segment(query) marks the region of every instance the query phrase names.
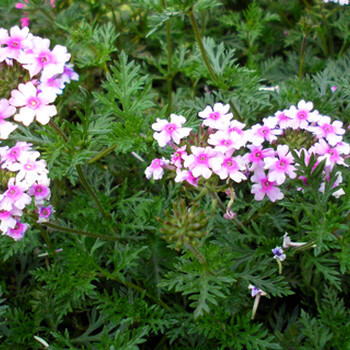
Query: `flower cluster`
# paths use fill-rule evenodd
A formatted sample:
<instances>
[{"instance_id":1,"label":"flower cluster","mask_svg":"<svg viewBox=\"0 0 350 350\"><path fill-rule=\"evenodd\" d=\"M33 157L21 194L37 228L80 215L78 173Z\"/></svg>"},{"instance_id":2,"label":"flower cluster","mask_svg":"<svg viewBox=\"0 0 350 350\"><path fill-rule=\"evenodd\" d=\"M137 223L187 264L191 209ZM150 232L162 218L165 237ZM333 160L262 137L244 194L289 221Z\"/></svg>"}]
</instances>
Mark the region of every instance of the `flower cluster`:
<instances>
[{"instance_id":1,"label":"flower cluster","mask_svg":"<svg viewBox=\"0 0 350 350\"><path fill-rule=\"evenodd\" d=\"M349 4L349 0L323 0L325 4L326 3L331 2L335 3L339 3L341 5L347 5Z\"/></svg>"},{"instance_id":2,"label":"flower cluster","mask_svg":"<svg viewBox=\"0 0 350 350\"><path fill-rule=\"evenodd\" d=\"M52 206L45 203L50 199L50 188L49 190L50 181L47 175L48 171L44 160L38 160L40 153L31 149L32 145L25 142L17 142L15 146L11 148L7 147L0 147L0 158L2 182L8 181L3 193L0 193L0 230L3 234L11 237L16 241L22 238L29 225L20 221L23 214L23 210L34 203L39 218L37 222L43 222L47 221L53 211Z\"/></svg>"},{"instance_id":3,"label":"flower cluster","mask_svg":"<svg viewBox=\"0 0 350 350\"><path fill-rule=\"evenodd\" d=\"M172 114L170 122L158 118L152 128L158 132L153 135L161 147L170 146L175 150L170 160L163 159L155 159L145 172L147 178L161 179L165 168L176 172L175 181L180 182L186 181L196 187L200 178L208 179L212 176L217 176L228 184L230 182L239 183L249 178L252 182L251 191L257 201L263 200L265 196L273 202L284 197L281 187L288 178L293 179L297 178L296 167L296 161L292 154L291 149L308 165L311 158L317 159L314 167L324 160L325 166L323 177L324 181L319 190L324 191L326 181L330 180L330 174L336 165L347 166L344 159L350 154L350 145L342 140L345 130L341 121L332 121L330 117L322 115L317 111L313 109L313 103L301 100L298 104L282 111L277 111L274 115L263 119L261 123L255 124L249 129L245 129L245 124L233 119L233 115L229 111L229 106L217 102L213 107L209 106L197 114L203 120L199 134L193 135L190 128L183 126L187 120L183 117ZM338 172L334 187L339 186L342 180L341 172ZM338 189L333 195L338 196L344 194L343 189ZM301 178L306 187L308 178ZM180 142L189 135L189 141Z\"/></svg>"},{"instance_id":4,"label":"flower cluster","mask_svg":"<svg viewBox=\"0 0 350 350\"><path fill-rule=\"evenodd\" d=\"M15 61L20 64L21 69L28 72L29 77L28 81L20 81L16 89L12 90L10 99L0 99L0 139L7 139L10 133L17 128L17 125L7 120L12 115L14 120L21 123L26 126L32 123L34 119L44 125L48 123L51 117L57 114L56 107L52 104L55 100L57 96L61 94L66 84L73 80L78 80L78 75L73 71L72 66L68 62L71 56L67 51L66 47L57 44L51 51L50 46L50 40L35 36L30 33L27 26L21 29L17 26L13 26L8 33L7 29L0 28L0 70L6 67L14 66Z\"/></svg>"}]
</instances>

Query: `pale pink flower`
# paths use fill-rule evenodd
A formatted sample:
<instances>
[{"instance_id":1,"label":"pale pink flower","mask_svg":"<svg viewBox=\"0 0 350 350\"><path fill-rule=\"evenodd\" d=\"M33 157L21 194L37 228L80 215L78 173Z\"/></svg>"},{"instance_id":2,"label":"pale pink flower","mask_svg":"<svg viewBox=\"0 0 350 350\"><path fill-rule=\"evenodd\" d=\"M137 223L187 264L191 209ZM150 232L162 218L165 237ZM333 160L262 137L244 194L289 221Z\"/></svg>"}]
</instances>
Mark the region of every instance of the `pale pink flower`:
<instances>
[{"instance_id":1,"label":"pale pink flower","mask_svg":"<svg viewBox=\"0 0 350 350\"><path fill-rule=\"evenodd\" d=\"M6 210L8 211L12 210L13 206L21 210L27 205L31 203L31 197L27 194L25 193L26 189L23 185L14 184L14 177L9 180L7 191L4 193L3 197L0 202L0 209Z\"/></svg>"},{"instance_id":2,"label":"pale pink flower","mask_svg":"<svg viewBox=\"0 0 350 350\"><path fill-rule=\"evenodd\" d=\"M279 185L285 182L287 174L293 180L296 176L294 164L294 160L293 156L289 152L289 147L286 145L278 145L277 149L276 154L279 158L275 158L268 157L264 159L265 165L265 169L269 169L268 175L268 179L273 182L274 181Z\"/></svg>"},{"instance_id":3,"label":"pale pink flower","mask_svg":"<svg viewBox=\"0 0 350 350\"><path fill-rule=\"evenodd\" d=\"M341 142L334 147L332 147L321 138L314 146L314 150L316 154L320 155L319 160L320 163L324 159L326 159L326 166L332 169L335 164L342 165L348 168L348 165L344 162L344 158L340 154L349 155L350 151L350 147L349 144Z\"/></svg>"},{"instance_id":4,"label":"pale pink flower","mask_svg":"<svg viewBox=\"0 0 350 350\"><path fill-rule=\"evenodd\" d=\"M43 125L47 124L50 120L50 116L51 117L57 114L57 110L55 106L48 104L55 100L56 96L52 94L47 94L43 92L38 92L36 87L34 86L32 82L29 82L25 84L19 84L18 89L11 92L11 96L10 103L14 106L19 107L20 109L19 113L15 115L14 119L19 122L21 122L26 126L30 125L33 121L35 116L37 121Z\"/></svg>"},{"instance_id":5,"label":"pale pink flower","mask_svg":"<svg viewBox=\"0 0 350 350\"><path fill-rule=\"evenodd\" d=\"M247 148L251 151L250 153L246 153L243 157L246 163L251 163L251 165L249 169L250 171L254 171L258 169L264 168L264 162L263 160L267 157L273 157L275 153L275 151L271 148L263 149L263 146L248 145Z\"/></svg>"},{"instance_id":6,"label":"pale pink flower","mask_svg":"<svg viewBox=\"0 0 350 350\"><path fill-rule=\"evenodd\" d=\"M342 128L343 124L342 122L337 120L332 123L330 117L326 116L320 116L317 122L317 126L309 126L309 130L317 136L317 138L325 138L330 145L333 146L342 141L342 136L345 132L345 129Z\"/></svg>"},{"instance_id":7,"label":"pale pink flower","mask_svg":"<svg viewBox=\"0 0 350 350\"><path fill-rule=\"evenodd\" d=\"M277 111L274 115L277 120L277 124L279 125L281 129L286 129L289 125L291 118L286 115L286 110L282 111Z\"/></svg>"},{"instance_id":8,"label":"pale pink flower","mask_svg":"<svg viewBox=\"0 0 350 350\"><path fill-rule=\"evenodd\" d=\"M10 133L12 133L17 127L18 126L4 119L8 118L16 112L16 108L12 106L10 106L9 101L5 99L1 99L0 102L0 139L7 139Z\"/></svg>"},{"instance_id":9,"label":"pale pink flower","mask_svg":"<svg viewBox=\"0 0 350 350\"><path fill-rule=\"evenodd\" d=\"M154 138L158 143L160 147L164 147L171 141L172 141L178 144L182 138L187 137L190 133L192 129L187 127L181 127L186 121L186 117L176 115L171 113L170 118L170 122L164 119L157 118L156 123L152 124L152 129L156 131L153 135Z\"/></svg>"},{"instance_id":10,"label":"pale pink flower","mask_svg":"<svg viewBox=\"0 0 350 350\"><path fill-rule=\"evenodd\" d=\"M266 118L263 125L259 124L259 123L252 126L252 128L246 132L247 138L253 145L257 146L261 145L266 139L269 143L271 143L276 140L277 140L277 136L282 134L282 130L278 129L275 129L276 125L276 119L272 117L270 118Z\"/></svg>"},{"instance_id":11,"label":"pale pink flower","mask_svg":"<svg viewBox=\"0 0 350 350\"><path fill-rule=\"evenodd\" d=\"M313 107L313 102L306 102L302 99L295 108L295 106L291 106L290 109L286 110L285 113L291 119L288 126L294 129L303 129L307 130L311 122L317 122L319 115L318 110L312 111Z\"/></svg>"},{"instance_id":12,"label":"pale pink flower","mask_svg":"<svg viewBox=\"0 0 350 350\"><path fill-rule=\"evenodd\" d=\"M227 152L224 157L222 164L218 167L214 167L213 170L220 178L222 180L229 178L238 183L242 181L242 180L246 180L248 178L242 173L246 168L245 163L242 158L241 156L232 157L233 151L234 150Z\"/></svg>"},{"instance_id":13,"label":"pale pink flower","mask_svg":"<svg viewBox=\"0 0 350 350\"><path fill-rule=\"evenodd\" d=\"M171 159L170 164L176 165L175 166L175 167L180 168L182 167L182 162L185 156L187 156L186 149L186 145L177 149L175 153L171 156Z\"/></svg>"},{"instance_id":14,"label":"pale pink flower","mask_svg":"<svg viewBox=\"0 0 350 350\"><path fill-rule=\"evenodd\" d=\"M202 176L207 180L212 174L210 168L217 167L221 165L223 161L223 154L214 150L210 147L203 148L201 147L191 146L191 152L193 153L186 157L185 158L184 166L188 168L192 172L193 176L197 178L197 177Z\"/></svg>"},{"instance_id":15,"label":"pale pink flower","mask_svg":"<svg viewBox=\"0 0 350 350\"><path fill-rule=\"evenodd\" d=\"M152 177L156 180L158 180L162 178L164 173L164 171L163 167L169 163L169 161L164 159L165 158L160 159L156 158L157 159L153 159L150 166L146 168L145 173L146 178L149 179Z\"/></svg>"},{"instance_id":16,"label":"pale pink flower","mask_svg":"<svg viewBox=\"0 0 350 350\"><path fill-rule=\"evenodd\" d=\"M51 77L63 73L66 62L68 62L71 56L67 51L66 47L60 45L56 45L52 50L49 49L50 45L50 40L39 37L33 37L32 41L33 45L31 52L21 57L19 61L23 64L23 67L29 71L31 78L43 70L42 75L47 77Z\"/></svg>"},{"instance_id":17,"label":"pale pink flower","mask_svg":"<svg viewBox=\"0 0 350 350\"><path fill-rule=\"evenodd\" d=\"M255 196L254 195L255 200L260 201L265 197L265 195L273 202L274 202L283 198L284 196L280 189L281 188L276 187L276 182L270 181L266 175L262 172L257 172L252 176L251 181L256 182L252 187L251 191Z\"/></svg>"},{"instance_id":18,"label":"pale pink flower","mask_svg":"<svg viewBox=\"0 0 350 350\"><path fill-rule=\"evenodd\" d=\"M15 146L9 149L8 147L4 147L0 148L0 154L1 158L2 168L8 169L11 165L12 164L17 162L23 154L31 148L32 144L31 144L24 142L17 142Z\"/></svg>"},{"instance_id":19,"label":"pale pink flower","mask_svg":"<svg viewBox=\"0 0 350 350\"><path fill-rule=\"evenodd\" d=\"M0 231L5 232L10 228L14 228L17 222L16 217L15 219L16 216L20 217L22 215L22 211L19 210L15 208L11 210L10 211L2 209L1 211L0 209Z\"/></svg>"},{"instance_id":20,"label":"pale pink flower","mask_svg":"<svg viewBox=\"0 0 350 350\"><path fill-rule=\"evenodd\" d=\"M233 133L230 133L226 130L220 130L210 135L208 140L208 144L212 145L216 151L224 153L229 150L233 149L237 149L236 144L235 135L237 140L237 134Z\"/></svg>"},{"instance_id":21,"label":"pale pink flower","mask_svg":"<svg viewBox=\"0 0 350 350\"><path fill-rule=\"evenodd\" d=\"M332 85L331 90L333 93L337 90L337 86L333 86Z\"/></svg>"},{"instance_id":22,"label":"pale pink flower","mask_svg":"<svg viewBox=\"0 0 350 350\"><path fill-rule=\"evenodd\" d=\"M38 86L38 91L44 92L51 95L58 95L62 94L63 90L65 87L65 83L63 79L61 77L57 76L52 76L54 77L41 77L40 82Z\"/></svg>"},{"instance_id":23,"label":"pale pink flower","mask_svg":"<svg viewBox=\"0 0 350 350\"><path fill-rule=\"evenodd\" d=\"M32 48L32 40L33 36L29 32L29 28L25 27L21 29L17 26L15 26L10 29L10 34L6 38L2 38L1 41L2 44L7 45L3 50L3 54L8 58L13 59L19 59L24 50L28 50Z\"/></svg>"},{"instance_id":24,"label":"pale pink flower","mask_svg":"<svg viewBox=\"0 0 350 350\"><path fill-rule=\"evenodd\" d=\"M215 103L213 107L208 106L202 111L198 113L199 117L204 119L202 124L208 127L215 129L227 129L230 121L233 117L232 113L228 113L230 108L229 104L224 105L221 103Z\"/></svg>"},{"instance_id":25,"label":"pale pink flower","mask_svg":"<svg viewBox=\"0 0 350 350\"><path fill-rule=\"evenodd\" d=\"M191 171L186 170L182 170L178 168L176 170L176 176L174 180L177 183L185 181L192 185L196 187L198 187L198 184L199 178L195 178L191 172Z\"/></svg>"}]
</instances>

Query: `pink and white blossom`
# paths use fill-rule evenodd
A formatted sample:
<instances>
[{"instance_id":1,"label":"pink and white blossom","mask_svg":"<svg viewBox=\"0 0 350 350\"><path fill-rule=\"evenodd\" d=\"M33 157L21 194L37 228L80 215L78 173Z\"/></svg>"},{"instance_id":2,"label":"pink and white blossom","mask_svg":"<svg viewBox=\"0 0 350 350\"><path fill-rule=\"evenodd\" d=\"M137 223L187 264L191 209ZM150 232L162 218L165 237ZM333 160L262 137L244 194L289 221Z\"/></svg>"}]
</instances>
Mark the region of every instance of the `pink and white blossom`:
<instances>
[{"instance_id":1,"label":"pink and white blossom","mask_svg":"<svg viewBox=\"0 0 350 350\"><path fill-rule=\"evenodd\" d=\"M161 159L157 158L152 160L151 165L146 168L145 173L146 178L149 179L150 179L152 176L154 180L158 180L162 178L164 173L164 171L163 167L169 163L169 161L163 158Z\"/></svg>"},{"instance_id":2,"label":"pink and white blossom","mask_svg":"<svg viewBox=\"0 0 350 350\"><path fill-rule=\"evenodd\" d=\"M18 113L14 116L14 120L21 122L26 126L30 125L33 122L34 118L43 125L47 124L50 120L50 116L51 117L57 114L57 110L55 105L48 105L56 99L56 95L52 94L48 94L43 92L39 92L32 82L29 82L25 84L19 84L18 90L12 90L11 95L10 104L16 107L20 108Z\"/></svg>"},{"instance_id":3,"label":"pink and white blossom","mask_svg":"<svg viewBox=\"0 0 350 350\"><path fill-rule=\"evenodd\" d=\"M296 177L294 162L294 158L289 152L289 147L286 145L278 145L276 153L277 158L275 157L268 157L264 159L265 165L265 169L269 169L268 175L268 179L273 182L275 181L279 186L286 181L286 175L293 179Z\"/></svg>"},{"instance_id":4,"label":"pink and white blossom","mask_svg":"<svg viewBox=\"0 0 350 350\"><path fill-rule=\"evenodd\" d=\"M293 129L303 129L307 130L310 124L310 123L318 121L319 114L317 110L312 111L314 106L312 102L306 102L302 99L297 106L292 106L284 112L290 119L288 126Z\"/></svg>"},{"instance_id":5,"label":"pink and white blossom","mask_svg":"<svg viewBox=\"0 0 350 350\"><path fill-rule=\"evenodd\" d=\"M216 129L222 130L227 128L230 122L233 117L232 113L228 113L230 108L229 104L224 105L221 103L215 103L213 107L208 106L202 111L198 113L199 118L204 118L203 125L211 128Z\"/></svg>"},{"instance_id":6,"label":"pink and white blossom","mask_svg":"<svg viewBox=\"0 0 350 350\"><path fill-rule=\"evenodd\" d=\"M171 140L178 145L182 138L187 137L190 133L192 129L187 127L181 127L186 121L186 117L176 115L171 113L170 118L170 122L164 119L157 118L156 123L152 124L152 129L156 131L153 135L154 138L158 143L160 147L165 147Z\"/></svg>"},{"instance_id":7,"label":"pink and white blossom","mask_svg":"<svg viewBox=\"0 0 350 350\"><path fill-rule=\"evenodd\" d=\"M16 113L16 108L12 106L10 106L9 101L5 99L1 99L0 102L0 139L4 140L8 138L9 134L11 134L17 127L18 126L4 119L6 119Z\"/></svg>"},{"instance_id":8,"label":"pink and white blossom","mask_svg":"<svg viewBox=\"0 0 350 350\"><path fill-rule=\"evenodd\" d=\"M185 159L184 166L189 169L192 173L195 178L201 176L206 179L210 178L212 174L212 167L218 168L222 164L223 160L223 154L214 150L213 148L209 147L204 148L202 147L191 146L191 150L192 154L188 155Z\"/></svg>"},{"instance_id":9,"label":"pink and white blossom","mask_svg":"<svg viewBox=\"0 0 350 350\"><path fill-rule=\"evenodd\" d=\"M220 167L214 166L213 170L220 178L222 180L229 178L238 183L247 179L246 175L242 172L246 169L245 163L241 156L232 157L233 150L226 153L224 157L223 161Z\"/></svg>"},{"instance_id":10,"label":"pink and white blossom","mask_svg":"<svg viewBox=\"0 0 350 350\"><path fill-rule=\"evenodd\" d=\"M258 172L253 175L251 179L254 183L252 187L251 191L254 195L255 200L260 201L265 197L265 194L273 203L277 200L281 200L284 196L282 192L278 186L277 188L277 183L269 180L265 173L261 172Z\"/></svg>"}]
</instances>

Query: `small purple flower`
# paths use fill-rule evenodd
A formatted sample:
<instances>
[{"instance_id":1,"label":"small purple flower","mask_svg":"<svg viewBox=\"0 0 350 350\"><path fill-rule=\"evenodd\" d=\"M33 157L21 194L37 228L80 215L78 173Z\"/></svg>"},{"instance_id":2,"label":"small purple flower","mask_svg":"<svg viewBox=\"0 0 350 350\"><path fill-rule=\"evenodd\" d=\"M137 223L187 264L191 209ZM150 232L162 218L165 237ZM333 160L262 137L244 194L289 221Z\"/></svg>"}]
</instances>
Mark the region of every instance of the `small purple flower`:
<instances>
[{"instance_id":1,"label":"small purple flower","mask_svg":"<svg viewBox=\"0 0 350 350\"><path fill-rule=\"evenodd\" d=\"M281 261L284 261L286 258L286 254L285 256L284 251L281 247L277 247L273 249L272 248L272 252L274 255L274 259Z\"/></svg>"},{"instance_id":2,"label":"small purple flower","mask_svg":"<svg viewBox=\"0 0 350 350\"><path fill-rule=\"evenodd\" d=\"M40 223L47 222L54 211L53 206L51 205L49 205L45 207L43 206L39 206L38 210L39 220L36 222Z\"/></svg>"}]
</instances>

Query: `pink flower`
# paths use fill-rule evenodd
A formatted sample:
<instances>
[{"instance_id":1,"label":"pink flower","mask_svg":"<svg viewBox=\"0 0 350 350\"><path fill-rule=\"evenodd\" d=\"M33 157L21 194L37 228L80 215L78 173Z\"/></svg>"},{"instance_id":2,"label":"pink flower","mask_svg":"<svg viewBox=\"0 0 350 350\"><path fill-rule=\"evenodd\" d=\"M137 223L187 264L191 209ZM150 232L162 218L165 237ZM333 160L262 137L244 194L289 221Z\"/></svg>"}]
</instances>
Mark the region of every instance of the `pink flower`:
<instances>
[{"instance_id":1,"label":"pink flower","mask_svg":"<svg viewBox=\"0 0 350 350\"><path fill-rule=\"evenodd\" d=\"M320 138L319 142L314 145L314 150L316 154L320 155L319 160L320 163L323 159L326 159L326 166L330 168L331 169L333 168L335 164L342 165L346 167L348 167L348 165L344 162L344 158L340 155L342 154L349 155L350 151L350 147L349 144L343 142L338 144L334 147L332 147L326 143L327 142Z\"/></svg>"},{"instance_id":2,"label":"pink flower","mask_svg":"<svg viewBox=\"0 0 350 350\"><path fill-rule=\"evenodd\" d=\"M295 168L292 164L294 163L294 157L289 153L289 149L287 145L278 145L277 152L278 158L271 158L269 157L264 159L265 165L265 169L269 169L268 175L268 179L273 182L275 181L279 186L286 181L286 175L293 179L296 177Z\"/></svg>"},{"instance_id":3,"label":"pink flower","mask_svg":"<svg viewBox=\"0 0 350 350\"><path fill-rule=\"evenodd\" d=\"M9 101L5 99L1 99L0 102L0 139L7 139L10 133L12 133L17 127L18 126L4 119L8 118L16 112L16 108L12 106L10 106Z\"/></svg>"},{"instance_id":4,"label":"pink flower","mask_svg":"<svg viewBox=\"0 0 350 350\"><path fill-rule=\"evenodd\" d=\"M49 49L50 43L50 39L44 39L40 37L35 37L32 39L33 47L30 53L29 52L24 56L21 57L19 61L23 64L23 67L29 71L31 78L43 70L42 76L51 77L58 74L62 74L64 71L65 63L68 62L71 56L67 51L66 47L59 45L55 46L52 51Z\"/></svg>"},{"instance_id":5,"label":"pink flower","mask_svg":"<svg viewBox=\"0 0 350 350\"><path fill-rule=\"evenodd\" d=\"M20 107L19 113L15 115L14 119L19 122L21 122L26 126L30 125L33 121L35 116L37 121L43 125L47 124L50 120L50 116L51 117L57 114L57 110L55 106L48 104L55 100L56 96L54 95L47 94L43 92L38 92L36 88L31 81L25 84L19 84L18 89L11 92L11 96L10 102L13 106Z\"/></svg>"},{"instance_id":6,"label":"pink flower","mask_svg":"<svg viewBox=\"0 0 350 350\"><path fill-rule=\"evenodd\" d=\"M0 209L6 210L8 211L12 210L13 206L20 210L24 209L25 206L31 203L31 197L27 194L25 192L26 188L22 185L16 185L14 184L14 180L13 178L9 180L8 187L7 191L4 193L3 197L0 202Z\"/></svg>"},{"instance_id":7,"label":"pink flower","mask_svg":"<svg viewBox=\"0 0 350 350\"><path fill-rule=\"evenodd\" d=\"M14 228L9 228L7 232L5 233L4 234L12 238L16 241L20 240L23 238L25 233L29 226L28 224L24 224L19 222L17 222Z\"/></svg>"},{"instance_id":8,"label":"pink flower","mask_svg":"<svg viewBox=\"0 0 350 350\"><path fill-rule=\"evenodd\" d=\"M170 123L166 120L157 118L156 123L152 124L152 129L156 131L153 136L155 140L157 140L160 147L165 147L170 141L174 141L178 145L182 138L187 137L190 133L192 129L187 127L181 127L186 121L186 117L176 115L171 113L170 117L171 119Z\"/></svg>"},{"instance_id":9,"label":"pink flower","mask_svg":"<svg viewBox=\"0 0 350 350\"><path fill-rule=\"evenodd\" d=\"M43 203L45 199L46 200L49 200L51 194L50 189L48 186L48 185L41 183L36 183L32 185L27 192L30 196L34 196L36 204ZM47 181L48 183L50 182L48 181Z\"/></svg>"},{"instance_id":10,"label":"pink flower","mask_svg":"<svg viewBox=\"0 0 350 350\"><path fill-rule=\"evenodd\" d=\"M308 129L309 125L309 123L314 122L318 120L319 115L318 111L314 110L316 111L311 112L313 108L313 103L311 102L306 102L302 99L298 104L297 109L295 106L291 106L290 109L285 111L285 114L291 119L288 126L292 128L293 129Z\"/></svg>"},{"instance_id":11,"label":"pink flower","mask_svg":"<svg viewBox=\"0 0 350 350\"><path fill-rule=\"evenodd\" d=\"M4 55L8 58L15 59L19 59L24 50L28 50L32 48L32 40L33 36L29 32L29 28L25 27L21 29L17 26L15 26L10 29L10 35L4 38L2 38L1 43L7 45L3 50Z\"/></svg>"},{"instance_id":12,"label":"pink flower","mask_svg":"<svg viewBox=\"0 0 350 350\"><path fill-rule=\"evenodd\" d=\"M150 166L146 168L145 173L146 178L149 179L152 177L156 180L157 180L161 179L164 173L164 169L162 168L170 161L165 160L164 158L160 159L157 158L152 161Z\"/></svg>"},{"instance_id":13,"label":"pink flower","mask_svg":"<svg viewBox=\"0 0 350 350\"><path fill-rule=\"evenodd\" d=\"M194 177L192 173L190 171L186 170L182 170L178 168L176 170L176 176L174 180L177 183L185 181L192 185L193 186L198 187L198 184L199 178Z\"/></svg>"},{"instance_id":14,"label":"pink flower","mask_svg":"<svg viewBox=\"0 0 350 350\"><path fill-rule=\"evenodd\" d=\"M40 223L44 222L48 222L50 217L54 211L52 205L51 205L44 207L45 206L40 206L38 209L39 220L36 222Z\"/></svg>"},{"instance_id":15,"label":"pink flower","mask_svg":"<svg viewBox=\"0 0 350 350\"><path fill-rule=\"evenodd\" d=\"M271 148L263 149L263 147L261 146L248 145L247 147L251 152L244 155L244 158L247 163L251 163L251 167L248 169L251 171L255 171L255 170L264 168L264 162L263 160L267 157L273 157L275 153L275 151Z\"/></svg>"},{"instance_id":16,"label":"pink flower","mask_svg":"<svg viewBox=\"0 0 350 350\"><path fill-rule=\"evenodd\" d=\"M8 169L11 165L12 164L17 162L24 153L30 149L31 144L24 142L17 142L15 146L9 149L5 148L0 148L0 154L1 158L2 168Z\"/></svg>"},{"instance_id":17,"label":"pink flower","mask_svg":"<svg viewBox=\"0 0 350 350\"><path fill-rule=\"evenodd\" d=\"M170 163L174 165L176 166L174 167L181 168L182 166L182 160L187 156L186 149L186 145L177 149L175 153L172 155Z\"/></svg>"},{"instance_id":18,"label":"pink flower","mask_svg":"<svg viewBox=\"0 0 350 350\"><path fill-rule=\"evenodd\" d=\"M184 166L188 168L192 172L193 176L197 178L197 177L202 176L207 180L212 174L210 168L217 167L221 165L223 161L223 154L214 150L210 147L203 148L201 147L191 146L191 152L193 153L186 157L185 158Z\"/></svg>"},{"instance_id":19,"label":"pink flower","mask_svg":"<svg viewBox=\"0 0 350 350\"><path fill-rule=\"evenodd\" d=\"M42 77L39 84L38 89L39 91L44 92L51 95L58 95L62 94L64 87L65 89L65 83L64 81L61 77L55 76L51 77Z\"/></svg>"},{"instance_id":20,"label":"pink flower","mask_svg":"<svg viewBox=\"0 0 350 350\"><path fill-rule=\"evenodd\" d=\"M234 181L238 183L242 181L242 180L246 180L247 178L241 171L245 170L245 164L241 156L232 157L233 151L234 150L227 152L224 157L223 162L220 167L214 167L213 170L219 176L221 180L227 179L229 177Z\"/></svg>"},{"instance_id":21,"label":"pink flower","mask_svg":"<svg viewBox=\"0 0 350 350\"><path fill-rule=\"evenodd\" d=\"M229 123L233 116L232 113L228 113L230 108L229 104L224 105L221 103L215 103L213 107L213 109L211 106L207 106L204 110L198 113L198 117L205 119L203 122L203 125L210 127L214 129L218 129L220 130L227 129Z\"/></svg>"},{"instance_id":22,"label":"pink flower","mask_svg":"<svg viewBox=\"0 0 350 350\"><path fill-rule=\"evenodd\" d=\"M317 138L325 138L331 146L335 146L338 143L342 141L342 136L345 132L345 129L342 128L343 124L341 121L337 121L337 120L332 123L331 122L331 118L327 116L320 116L317 122L318 126L311 126L310 125L309 130L317 136Z\"/></svg>"},{"instance_id":23,"label":"pink flower","mask_svg":"<svg viewBox=\"0 0 350 350\"><path fill-rule=\"evenodd\" d=\"M259 124L257 124L253 125L251 129L247 131L247 138L253 145L257 146L261 145L266 139L269 143L271 143L276 140L277 140L277 136L282 134L282 130L278 129L275 129L277 120L274 118L266 118L263 125Z\"/></svg>"},{"instance_id":24,"label":"pink flower","mask_svg":"<svg viewBox=\"0 0 350 350\"><path fill-rule=\"evenodd\" d=\"M283 198L284 196L280 189L276 186L276 182L270 181L266 175L262 172L257 172L252 176L251 181L256 182L252 187L251 191L255 196L254 195L255 200L260 201L262 201L266 194L268 198L273 202L274 202Z\"/></svg>"},{"instance_id":25,"label":"pink flower","mask_svg":"<svg viewBox=\"0 0 350 350\"><path fill-rule=\"evenodd\" d=\"M279 125L281 129L284 129L288 127L290 122L291 118L286 115L286 110L282 111L277 111L274 115L277 120L277 124Z\"/></svg>"}]
</instances>

